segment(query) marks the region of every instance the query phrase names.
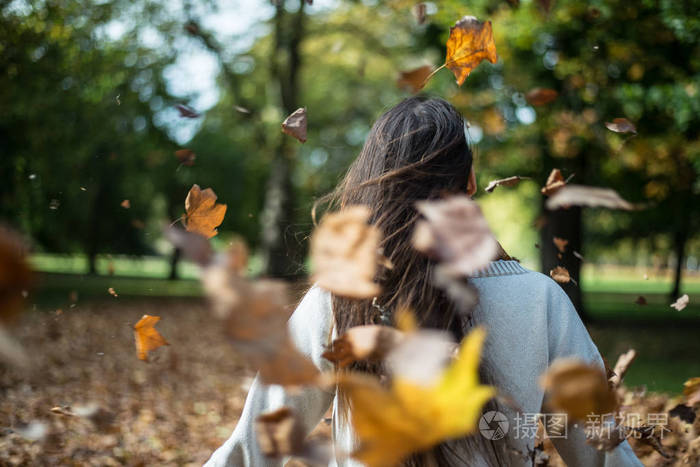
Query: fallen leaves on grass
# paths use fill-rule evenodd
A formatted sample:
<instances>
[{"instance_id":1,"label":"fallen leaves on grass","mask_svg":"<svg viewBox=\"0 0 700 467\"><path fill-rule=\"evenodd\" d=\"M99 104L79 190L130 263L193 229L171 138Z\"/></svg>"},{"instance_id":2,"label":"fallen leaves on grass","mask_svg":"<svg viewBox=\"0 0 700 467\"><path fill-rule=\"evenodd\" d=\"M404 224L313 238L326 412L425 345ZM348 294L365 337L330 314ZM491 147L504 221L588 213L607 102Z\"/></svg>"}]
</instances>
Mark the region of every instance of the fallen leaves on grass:
<instances>
[{"instance_id":1,"label":"fallen leaves on grass","mask_svg":"<svg viewBox=\"0 0 700 467\"><path fill-rule=\"evenodd\" d=\"M227 205L216 203L217 196L211 188L201 189L196 183L189 191L185 201L185 225L187 230L198 233L208 238L215 236L218 232L216 228L222 223L227 209Z\"/></svg>"},{"instance_id":2,"label":"fallen leaves on grass","mask_svg":"<svg viewBox=\"0 0 700 467\"><path fill-rule=\"evenodd\" d=\"M376 227L368 224L370 210L365 206L352 206L339 212L326 215L314 232L311 239L311 259L313 267L312 281L316 282L319 286L341 296L353 298L370 298L379 294L380 288L373 280L376 272L379 257L378 253L380 233Z\"/></svg>"},{"instance_id":3,"label":"fallen leaves on grass","mask_svg":"<svg viewBox=\"0 0 700 467\"><path fill-rule=\"evenodd\" d=\"M686 398L686 401L688 405L692 406L699 402L700 402L700 377L695 377L685 381L684 386L683 393Z\"/></svg>"},{"instance_id":4,"label":"fallen leaves on grass","mask_svg":"<svg viewBox=\"0 0 700 467\"><path fill-rule=\"evenodd\" d=\"M140 360L147 361L149 352L168 343L153 326L160 320L160 317L145 314L134 326L134 334L136 345L137 355Z\"/></svg>"},{"instance_id":5,"label":"fallen leaves on grass","mask_svg":"<svg viewBox=\"0 0 700 467\"><path fill-rule=\"evenodd\" d=\"M441 441L467 435L475 431L478 417L485 402L495 394L495 388L479 384L478 365L485 332L482 328L477 328L471 332L463 342L456 360L443 373L438 382L428 388L395 376L389 389L383 387L376 378L358 374L339 374L338 385L348 396L352 404L351 420L360 442L359 447L351 456L370 467L395 465L411 453L428 449Z\"/></svg>"},{"instance_id":6,"label":"fallen leaves on grass","mask_svg":"<svg viewBox=\"0 0 700 467\"><path fill-rule=\"evenodd\" d=\"M579 185L567 185L557 190L557 192L548 199L546 205L547 209L553 210L575 206L604 207L609 209L636 210L635 206L625 200L613 189Z\"/></svg>"},{"instance_id":7,"label":"fallen leaves on grass","mask_svg":"<svg viewBox=\"0 0 700 467\"><path fill-rule=\"evenodd\" d=\"M287 117L282 124L282 131L285 133L294 137L303 143L307 141L307 117L306 108L299 108Z\"/></svg>"}]
</instances>

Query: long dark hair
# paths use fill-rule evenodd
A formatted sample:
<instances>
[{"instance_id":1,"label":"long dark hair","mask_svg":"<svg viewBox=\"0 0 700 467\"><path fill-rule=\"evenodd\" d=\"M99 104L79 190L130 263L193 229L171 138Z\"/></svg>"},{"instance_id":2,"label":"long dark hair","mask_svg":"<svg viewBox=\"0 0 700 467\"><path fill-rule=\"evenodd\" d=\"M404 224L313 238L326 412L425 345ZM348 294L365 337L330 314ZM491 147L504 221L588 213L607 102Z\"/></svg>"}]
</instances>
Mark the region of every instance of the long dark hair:
<instances>
[{"instance_id":1,"label":"long dark hair","mask_svg":"<svg viewBox=\"0 0 700 467\"><path fill-rule=\"evenodd\" d=\"M406 99L384 113L374 124L361 151L334 192L330 196L330 208L343 208L353 205L365 205L371 209L370 222L379 228L383 235L381 250L394 267L381 269L376 279L381 286L381 294L373 300L359 300L333 296L332 303L336 328L339 335L349 328L360 325L386 323L386 318L401 305L413 309L420 326L451 331L457 341L463 338L468 325L455 305L442 290L433 284L434 262L412 248L411 238L419 215L415 207L416 201L440 198L447 194L466 193L473 159L466 137L463 118L453 106L441 99L418 96ZM415 454L403 463L408 466L447 465L456 461L455 443L461 444L459 451L470 453L478 451L484 459L494 459L493 450L479 435L460 440L444 443L427 452ZM381 365L358 361L352 369L381 375Z\"/></svg>"}]
</instances>

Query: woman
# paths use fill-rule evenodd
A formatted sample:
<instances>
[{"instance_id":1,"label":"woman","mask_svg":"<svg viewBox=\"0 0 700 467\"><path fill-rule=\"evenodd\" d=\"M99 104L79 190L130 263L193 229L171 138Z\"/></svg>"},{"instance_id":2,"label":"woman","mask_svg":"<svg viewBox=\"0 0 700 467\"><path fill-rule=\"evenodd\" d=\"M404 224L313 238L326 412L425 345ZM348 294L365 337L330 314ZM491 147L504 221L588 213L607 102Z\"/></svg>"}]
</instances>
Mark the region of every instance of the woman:
<instances>
[{"instance_id":1,"label":"woman","mask_svg":"<svg viewBox=\"0 0 700 467\"><path fill-rule=\"evenodd\" d=\"M557 284L544 275L527 270L505 256L466 280L478 290L479 303L469 319L464 319L443 291L433 284L434 263L412 247L411 239L417 219L416 202L458 193L474 194L477 188L471 153L466 140L463 118L451 105L443 100L415 97L405 100L382 115L374 125L360 154L333 195L333 200L342 207L359 204L371 207L371 220L384 234L382 250L394 266L376 277L383 293L373 300L352 300L334 296L314 285L307 293L289 321L290 332L297 346L323 371L333 371L333 365L320 356L331 339L353 326L386 322L398 304L410 304L422 326L448 330L460 341L474 324L484 325L489 333L483 350L482 381L496 387L515 402L506 406L487 404L483 411L498 410L507 416L510 428L505 438L497 441L478 434L444 443L427 452L415 454L405 461L405 465L531 465L527 457L534 448L534 437L523 429L527 414L543 413L543 392L538 383L539 377L557 357L574 356L603 367L602 359L567 296ZM352 452L354 438L344 413L343 396L313 388L292 394L277 386L265 386L256 380L251 388L240 420L230 439L213 454L207 465L214 466L282 465L282 461L263 457L256 443L253 425L257 415L287 405L297 410L309 432L333 403L333 433L337 452ZM552 440L568 466L623 465L641 465L626 441L607 454L586 444L581 427L570 426L566 437ZM381 366L357 363L354 369L380 375ZM357 466L352 459L339 455L332 465Z\"/></svg>"}]
</instances>

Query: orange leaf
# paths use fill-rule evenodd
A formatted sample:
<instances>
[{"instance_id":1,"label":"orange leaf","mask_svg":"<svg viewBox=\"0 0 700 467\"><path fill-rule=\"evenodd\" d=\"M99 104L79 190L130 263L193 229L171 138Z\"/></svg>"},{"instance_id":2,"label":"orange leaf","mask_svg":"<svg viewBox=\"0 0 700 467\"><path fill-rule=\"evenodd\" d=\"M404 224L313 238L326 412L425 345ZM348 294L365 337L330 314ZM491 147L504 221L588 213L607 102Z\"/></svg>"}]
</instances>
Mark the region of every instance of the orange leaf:
<instances>
[{"instance_id":1,"label":"orange leaf","mask_svg":"<svg viewBox=\"0 0 700 467\"><path fill-rule=\"evenodd\" d=\"M563 177L560 170L555 168L551 172L546 182L545 186L541 189L541 193L546 196L550 196L566 185L566 182Z\"/></svg>"},{"instance_id":2,"label":"orange leaf","mask_svg":"<svg viewBox=\"0 0 700 467\"><path fill-rule=\"evenodd\" d=\"M126 199L120 203L121 208L128 209L131 207L130 202L130 200Z\"/></svg>"},{"instance_id":3,"label":"orange leaf","mask_svg":"<svg viewBox=\"0 0 700 467\"><path fill-rule=\"evenodd\" d=\"M559 251L559 252L564 253L567 245L568 245L569 241L568 240L557 237L553 237L553 242Z\"/></svg>"},{"instance_id":4,"label":"orange leaf","mask_svg":"<svg viewBox=\"0 0 700 467\"><path fill-rule=\"evenodd\" d=\"M306 108L299 108L287 117L282 124L282 131L285 133L294 137L303 143L307 141L307 119Z\"/></svg>"},{"instance_id":5,"label":"orange leaf","mask_svg":"<svg viewBox=\"0 0 700 467\"><path fill-rule=\"evenodd\" d=\"M196 158L196 154L192 151L188 149L182 149L175 151L175 155L178 160L182 164L186 166L193 166Z\"/></svg>"},{"instance_id":6,"label":"orange leaf","mask_svg":"<svg viewBox=\"0 0 700 467\"><path fill-rule=\"evenodd\" d=\"M148 352L164 345L168 345L168 343L153 326L160 320L159 316L144 315L134 326L134 332L138 357L141 360L147 361Z\"/></svg>"},{"instance_id":7,"label":"orange leaf","mask_svg":"<svg viewBox=\"0 0 700 467\"><path fill-rule=\"evenodd\" d=\"M429 65L425 65L418 68L401 72L399 77L397 80L397 86L402 89L405 89L415 94L423 88L432 71L432 67Z\"/></svg>"},{"instance_id":8,"label":"orange leaf","mask_svg":"<svg viewBox=\"0 0 700 467\"><path fill-rule=\"evenodd\" d=\"M545 88L534 88L528 92L525 96L527 102L534 106L542 106L547 104L553 101L558 97L558 93L556 90Z\"/></svg>"},{"instance_id":9,"label":"orange leaf","mask_svg":"<svg viewBox=\"0 0 700 467\"><path fill-rule=\"evenodd\" d=\"M496 47L493 38L492 26L490 21L482 22L471 16L465 16L450 28L450 34L446 45L447 51L445 66L454 73L458 85L462 85L472 70L476 68L485 59L495 64L497 60Z\"/></svg>"},{"instance_id":10,"label":"orange leaf","mask_svg":"<svg viewBox=\"0 0 700 467\"><path fill-rule=\"evenodd\" d=\"M187 230L198 233L208 238L215 236L218 232L215 228L220 225L223 220L227 207L225 204L216 204L217 196L210 187L202 191L196 183L190 190L185 201L186 216L185 221Z\"/></svg>"}]
</instances>

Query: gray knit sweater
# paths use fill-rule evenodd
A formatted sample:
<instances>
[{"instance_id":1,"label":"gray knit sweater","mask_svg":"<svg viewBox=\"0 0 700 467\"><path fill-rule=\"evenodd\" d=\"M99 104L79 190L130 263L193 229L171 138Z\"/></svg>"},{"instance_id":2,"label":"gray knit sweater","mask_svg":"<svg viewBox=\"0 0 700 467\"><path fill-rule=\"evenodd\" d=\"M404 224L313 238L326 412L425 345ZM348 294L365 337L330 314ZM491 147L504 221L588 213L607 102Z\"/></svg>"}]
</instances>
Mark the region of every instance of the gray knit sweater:
<instances>
[{"instance_id":1,"label":"gray knit sweater","mask_svg":"<svg viewBox=\"0 0 700 467\"><path fill-rule=\"evenodd\" d=\"M491 371L494 385L513 399L521 411L499 406L509 422L507 441L510 446L522 452L533 449L534 438L528 424L528 415L543 412L543 392L538 383L539 377L556 358L573 356L603 367L601 356L567 296L558 285L547 276L524 269L517 261L496 261L469 280L479 291L479 304L475 312L475 321L486 326L488 334L483 351L483 358ZM329 407L333 405L333 434L337 452L352 452L355 440L351 427L336 415L338 404L335 394L315 388L304 389L292 395L280 386L261 384L257 377L249 392L240 420L230 438L211 456L206 465L212 467L235 466L282 466L285 460L265 458L258 449L253 425L257 415L287 405L297 410L309 432L316 425ZM289 321L290 333L297 346L323 371L332 371L333 365L321 357L330 336L334 336L330 293L315 286L308 291ZM570 425L565 438L551 439L568 466L637 466L641 464L626 441L612 451L605 453L586 444L581 425ZM339 454L330 466L354 467L360 464ZM514 454L507 465L530 465ZM472 458L469 465L486 465L483 458Z\"/></svg>"}]
</instances>

